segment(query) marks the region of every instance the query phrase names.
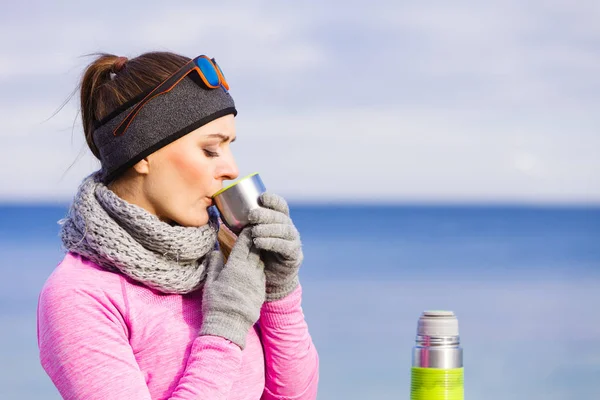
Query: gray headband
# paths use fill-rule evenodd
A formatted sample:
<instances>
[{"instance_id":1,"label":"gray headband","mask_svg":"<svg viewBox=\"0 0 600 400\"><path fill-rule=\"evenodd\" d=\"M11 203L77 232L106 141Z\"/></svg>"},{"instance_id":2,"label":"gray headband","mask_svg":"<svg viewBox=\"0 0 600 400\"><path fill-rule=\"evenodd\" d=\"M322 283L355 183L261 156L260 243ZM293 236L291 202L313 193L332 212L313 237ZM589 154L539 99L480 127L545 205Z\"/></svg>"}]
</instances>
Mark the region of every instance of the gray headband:
<instances>
[{"instance_id":1,"label":"gray headband","mask_svg":"<svg viewBox=\"0 0 600 400\"><path fill-rule=\"evenodd\" d=\"M123 135L115 136L113 131L135 106L139 101L134 104L125 104L126 110L119 109L101 121L93 133L93 140L99 151L102 168L102 180L107 183L150 154L196 129L220 117L230 114L237 115L234 102L229 93L222 87L215 89L206 89L198 85L188 75L169 92L158 96L144 105Z\"/></svg>"}]
</instances>

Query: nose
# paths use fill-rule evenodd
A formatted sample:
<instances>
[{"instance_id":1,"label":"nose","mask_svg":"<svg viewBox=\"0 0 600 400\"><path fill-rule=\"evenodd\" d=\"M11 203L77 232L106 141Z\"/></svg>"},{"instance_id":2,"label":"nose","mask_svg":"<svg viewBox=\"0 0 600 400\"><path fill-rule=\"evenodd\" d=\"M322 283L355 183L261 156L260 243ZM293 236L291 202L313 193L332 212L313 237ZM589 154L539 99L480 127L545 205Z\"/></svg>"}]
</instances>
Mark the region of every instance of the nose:
<instances>
[{"instance_id":1,"label":"nose","mask_svg":"<svg viewBox=\"0 0 600 400\"><path fill-rule=\"evenodd\" d=\"M235 180L239 176L239 172L237 164L233 156L230 151L228 155L221 158L223 162L218 171L217 179L222 180Z\"/></svg>"}]
</instances>

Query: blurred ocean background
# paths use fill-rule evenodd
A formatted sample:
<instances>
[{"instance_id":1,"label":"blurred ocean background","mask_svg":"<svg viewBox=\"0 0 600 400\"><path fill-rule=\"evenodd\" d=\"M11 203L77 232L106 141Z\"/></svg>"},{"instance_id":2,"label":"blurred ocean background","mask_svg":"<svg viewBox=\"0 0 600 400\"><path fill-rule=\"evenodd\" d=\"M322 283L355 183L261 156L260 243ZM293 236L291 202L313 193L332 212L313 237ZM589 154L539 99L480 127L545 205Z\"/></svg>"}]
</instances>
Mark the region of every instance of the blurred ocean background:
<instances>
[{"instance_id":1,"label":"blurred ocean background","mask_svg":"<svg viewBox=\"0 0 600 400\"><path fill-rule=\"evenodd\" d=\"M401 206L319 205L291 204L292 216L301 233L306 256L300 275L304 288L304 311L321 360L321 378L319 399L382 400L408 399L411 355L418 316L425 309L451 309L458 315L465 358L465 398L477 400L600 399L600 231L600 207L471 206ZM57 399L61 398L39 364L36 334L36 300L42 284L63 256L57 234L57 221L65 215L66 206L47 205L0 205L0 264L3 268L0 283L0 349L0 399Z\"/></svg>"},{"instance_id":2,"label":"blurred ocean background","mask_svg":"<svg viewBox=\"0 0 600 400\"><path fill-rule=\"evenodd\" d=\"M62 256L57 224L83 177L99 167L83 137L77 86L95 51L133 58L147 51L172 51L192 58L203 53L219 60L236 103L236 143L231 147L242 175L258 171L269 189L288 199L305 247L305 261L301 272L306 317L321 358L320 400L408 400L411 356L418 316L425 309L451 309L458 315L465 354L466 400L600 400L600 23L600 1L495 0L489 1L308 0L294 3L269 0L203 2L183 0L176 3L129 0L82 1L6 0L0 13L0 352L0 400L60 398L40 366L37 353L35 316L38 292Z\"/></svg>"}]
</instances>

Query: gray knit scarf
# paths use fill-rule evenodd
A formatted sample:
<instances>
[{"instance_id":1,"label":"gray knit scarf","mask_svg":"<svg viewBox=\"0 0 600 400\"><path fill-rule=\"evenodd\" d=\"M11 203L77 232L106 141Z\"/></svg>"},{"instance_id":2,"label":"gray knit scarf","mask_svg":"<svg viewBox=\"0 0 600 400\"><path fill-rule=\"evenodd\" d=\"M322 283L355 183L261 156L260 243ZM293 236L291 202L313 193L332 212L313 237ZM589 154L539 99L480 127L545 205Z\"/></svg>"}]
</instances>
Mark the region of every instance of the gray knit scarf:
<instances>
[{"instance_id":1,"label":"gray knit scarf","mask_svg":"<svg viewBox=\"0 0 600 400\"><path fill-rule=\"evenodd\" d=\"M96 172L85 178L81 184L65 219L58 222L62 224L60 236L66 250L82 255L105 269L120 273L149 287L165 293L185 294L200 288L205 277L209 254L217 246L218 218L213 211L209 224L199 227L172 226L140 207L127 202L119 197L100 181L100 172Z\"/></svg>"}]
</instances>

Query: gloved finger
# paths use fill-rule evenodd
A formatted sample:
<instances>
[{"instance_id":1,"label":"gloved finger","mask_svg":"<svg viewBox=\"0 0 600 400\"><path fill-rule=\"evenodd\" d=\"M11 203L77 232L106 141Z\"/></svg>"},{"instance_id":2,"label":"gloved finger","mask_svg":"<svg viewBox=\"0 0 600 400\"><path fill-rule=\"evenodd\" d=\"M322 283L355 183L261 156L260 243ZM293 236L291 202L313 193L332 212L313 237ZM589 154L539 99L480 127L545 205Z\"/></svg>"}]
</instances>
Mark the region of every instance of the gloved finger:
<instances>
[{"instance_id":1,"label":"gloved finger","mask_svg":"<svg viewBox=\"0 0 600 400\"><path fill-rule=\"evenodd\" d=\"M247 260L250 265L249 267L251 268L264 269L264 264L260 258L260 250L256 245L252 244L249 250Z\"/></svg>"},{"instance_id":2,"label":"gloved finger","mask_svg":"<svg viewBox=\"0 0 600 400\"><path fill-rule=\"evenodd\" d=\"M252 234L253 238L278 238L288 240L294 240L299 239L299 235L297 229L293 225L285 224L260 224L252 226Z\"/></svg>"},{"instance_id":3,"label":"gloved finger","mask_svg":"<svg viewBox=\"0 0 600 400\"><path fill-rule=\"evenodd\" d=\"M251 231L252 227L248 226L241 231L236 240L233 246L230 254L230 258L234 258L242 260L246 260L248 258L252 244L252 235Z\"/></svg>"},{"instance_id":4,"label":"gloved finger","mask_svg":"<svg viewBox=\"0 0 600 400\"><path fill-rule=\"evenodd\" d=\"M270 209L281 212L287 216L289 216L289 207L285 199L278 195L267 192L263 192L259 197L259 203L263 206Z\"/></svg>"},{"instance_id":5,"label":"gloved finger","mask_svg":"<svg viewBox=\"0 0 600 400\"><path fill-rule=\"evenodd\" d=\"M289 260L298 258L300 255L301 245L299 241L292 241L275 238L255 238L254 243L257 248L261 250L270 251L274 253L278 254L285 258Z\"/></svg>"},{"instance_id":6,"label":"gloved finger","mask_svg":"<svg viewBox=\"0 0 600 400\"><path fill-rule=\"evenodd\" d=\"M288 216L281 212L261 207L260 208L256 208L250 211L248 215L248 219L251 224L291 224L291 220Z\"/></svg>"}]
</instances>

